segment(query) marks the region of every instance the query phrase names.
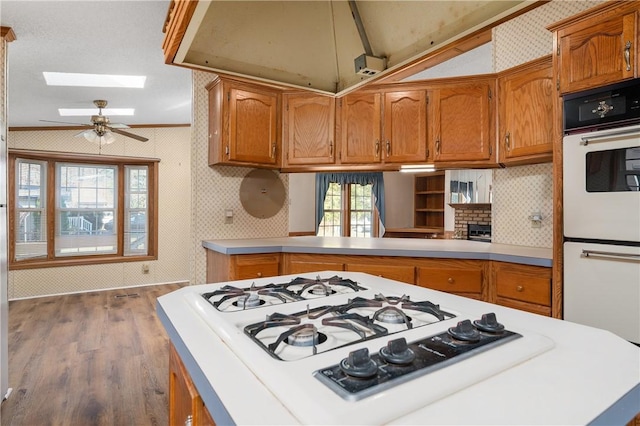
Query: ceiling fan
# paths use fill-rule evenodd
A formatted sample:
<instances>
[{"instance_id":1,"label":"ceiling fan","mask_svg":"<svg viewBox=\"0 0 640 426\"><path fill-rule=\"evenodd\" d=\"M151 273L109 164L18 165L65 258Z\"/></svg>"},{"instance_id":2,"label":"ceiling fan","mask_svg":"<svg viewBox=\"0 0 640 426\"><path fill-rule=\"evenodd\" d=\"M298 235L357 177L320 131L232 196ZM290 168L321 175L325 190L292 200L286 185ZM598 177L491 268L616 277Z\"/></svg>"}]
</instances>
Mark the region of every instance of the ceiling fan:
<instances>
[{"instance_id":1,"label":"ceiling fan","mask_svg":"<svg viewBox=\"0 0 640 426\"><path fill-rule=\"evenodd\" d=\"M112 132L144 142L149 139L123 130L130 127L121 123L111 123L109 117L103 115L101 110L107 106L107 100L94 100L93 103L98 109L98 115L91 116L91 124L70 123L46 120L39 121L56 123L73 124L90 127L74 136L82 136L89 141L101 145L113 143L115 139Z\"/></svg>"}]
</instances>

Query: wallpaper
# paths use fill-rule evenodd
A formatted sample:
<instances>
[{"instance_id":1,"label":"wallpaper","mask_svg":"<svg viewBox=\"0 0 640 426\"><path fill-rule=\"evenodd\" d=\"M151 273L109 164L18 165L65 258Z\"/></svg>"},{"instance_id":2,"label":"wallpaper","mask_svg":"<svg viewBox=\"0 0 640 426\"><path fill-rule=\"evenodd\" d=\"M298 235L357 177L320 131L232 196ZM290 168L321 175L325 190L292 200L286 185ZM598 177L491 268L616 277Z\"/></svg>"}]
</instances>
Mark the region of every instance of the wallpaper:
<instances>
[{"instance_id":1,"label":"wallpaper","mask_svg":"<svg viewBox=\"0 0 640 426\"><path fill-rule=\"evenodd\" d=\"M147 262L150 270L148 274L142 274L142 262L135 262L9 271L9 299L115 288L173 282L184 282L189 280L189 234L191 209L190 190L190 149L189 145L191 130L188 126L171 128L139 128L132 131L150 139L144 143L118 135L115 142L102 148L102 154L159 158L159 245L158 260ZM98 154L99 148L83 139L74 137L78 130L57 130L53 131L10 131L8 137L9 148L20 149L74 152Z\"/></svg>"},{"instance_id":2,"label":"wallpaper","mask_svg":"<svg viewBox=\"0 0 640 426\"><path fill-rule=\"evenodd\" d=\"M553 211L553 182L552 163L545 164L511 167L493 170L492 242L499 243L551 248L553 244ZM499 72L552 53L553 47L552 33L546 29L547 26L601 3L602 1L581 1L552 1L514 19L504 23L493 29L494 71ZM542 212L543 220L540 228L533 228L528 217L534 212Z\"/></svg>"},{"instance_id":3,"label":"wallpaper","mask_svg":"<svg viewBox=\"0 0 640 426\"><path fill-rule=\"evenodd\" d=\"M243 177L253 169L245 167L215 166L208 166L208 98L205 86L214 79L214 74L200 71L193 71L193 131L191 143L191 173L192 187L191 248L192 269L190 275L192 284L201 284L206 282L206 252L202 245L202 240L213 239L230 239L272 237L288 236L288 203L273 217L266 219L258 219L251 216L244 210L240 201L239 190ZM226 210L233 210L233 223L226 223L224 214ZM288 195L288 174L279 174L281 180Z\"/></svg>"}]
</instances>

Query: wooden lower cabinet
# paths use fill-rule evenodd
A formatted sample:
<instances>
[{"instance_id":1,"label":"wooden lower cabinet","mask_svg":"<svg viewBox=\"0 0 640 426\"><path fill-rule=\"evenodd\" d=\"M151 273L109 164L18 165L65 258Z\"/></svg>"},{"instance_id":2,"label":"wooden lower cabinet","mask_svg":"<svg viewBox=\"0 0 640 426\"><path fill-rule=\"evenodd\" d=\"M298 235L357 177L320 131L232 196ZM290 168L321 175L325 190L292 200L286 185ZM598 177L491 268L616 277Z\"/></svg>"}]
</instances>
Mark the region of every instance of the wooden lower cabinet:
<instances>
[{"instance_id":1,"label":"wooden lower cabinet","mask_svg":"<svg viewBox=\"0 0 640 426\"><path fill-rule=\"evenodd\" d=\"M439 260L429 260L428 263L417 267L417 285L432 289L456 294L480 300L486 300L488 294L487 289L486 280L487 276L486 269L487 262L478 260Z\"/></svg>"},{"instance_id":2,"label":"wooden lower cabinet","mask_svg":"<svg viewBox=\"0 0 640 426\"><path fill-rule=\"evenodd\" d=\"M489 301L497 304L547 316L551 316L551 268L516 264L495 261L491 263L492 285L492 290L496 293L491 295Z\"/></svg>"},{"instance_id":3,"label":"wooden lower cabinet","mask_svg":"<svg viewBox=\"0 0 640 426\"><path fill-rule=\"evenodd\" d=\"M415 284L415 267L407 265L370 264L362 263L348 263L345 267L345 271L358 272L363 272L381 277L411 284Z\"/></svg>"},{"instance_id":4,"label":"wooden lower cabinet","mask_svg":"<svg viewBox=\"0 0 640 426\"><path fill-rule=\"evenodd\" d=\"M222 254L211 250L207 250L207 265L206 278L208 283L267 277L281 275L281 267L280 269L281 255L278 253L256 254L230 255Z\"/></svg>"},{"instance_id":5,"label":"wooden lower cabinet","mask_svg":"<svg viewBox=\"0 0 640 426\"><path fill-rule=\"evenodd\" d=\"M207 282L216 282L281 275L298 274L325 271L339 271L362 272L394 280L531 312L551 317L551 268L494 261L466 259L442 259L406 257L289 253L254 254L240 255L225 255L207 250Z\"/></svg>"},{"instance_id":6,"label":"wooden lower cabinet","mask_svg":"<svg viewBox=\"0 0 640 426\"><path fill-rule=\"evenodd\" d=\"M215 423L203 402L188 373L173 345L170 343L169 375L169 425L174 426L180 426L184 425L193 426L215 426Z\"/></svg>"}]
</instances>

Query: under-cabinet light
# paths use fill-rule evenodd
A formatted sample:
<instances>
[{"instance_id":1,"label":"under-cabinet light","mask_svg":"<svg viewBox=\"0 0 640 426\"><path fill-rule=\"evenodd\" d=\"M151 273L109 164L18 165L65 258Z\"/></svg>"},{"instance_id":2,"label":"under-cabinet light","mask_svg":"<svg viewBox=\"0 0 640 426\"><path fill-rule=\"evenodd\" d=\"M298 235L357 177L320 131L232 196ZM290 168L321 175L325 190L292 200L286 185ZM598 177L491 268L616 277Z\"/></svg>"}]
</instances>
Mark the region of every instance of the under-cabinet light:
<instances>
[{"instance_id":1,"label":"under-cabinet light","mask_svg":"<svg viewBox=\"0 0 640 426\"><path fill-rule=\"evenodd\" d=\"M425 164L421 165L402 165L399 170L400 172L411 173L418 173L433 172L436 170L434 165L432 164Z\"/></svg>"}]
</instances>

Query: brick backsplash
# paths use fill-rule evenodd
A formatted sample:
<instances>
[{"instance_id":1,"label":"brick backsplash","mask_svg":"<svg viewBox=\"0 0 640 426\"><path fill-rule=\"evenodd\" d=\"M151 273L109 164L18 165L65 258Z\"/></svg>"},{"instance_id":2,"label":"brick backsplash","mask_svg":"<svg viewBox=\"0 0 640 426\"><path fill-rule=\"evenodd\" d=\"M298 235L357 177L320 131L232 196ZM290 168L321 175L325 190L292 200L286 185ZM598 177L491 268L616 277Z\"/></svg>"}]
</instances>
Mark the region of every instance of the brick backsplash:
<instances>
[{"instance_id":1,"label":"brick backsplash","mask_svg":"<svg viewBox=\"0 0 640 426\"><path fill-rule=\"evenodd\" d=\"M467 239L467 225L470 224L491 225L491 206L480 208L477 206L469 206L467 207L455 208L454 218L455 222L454 232L459 233L462 239Z\"/></svg>"}]
</instances>

